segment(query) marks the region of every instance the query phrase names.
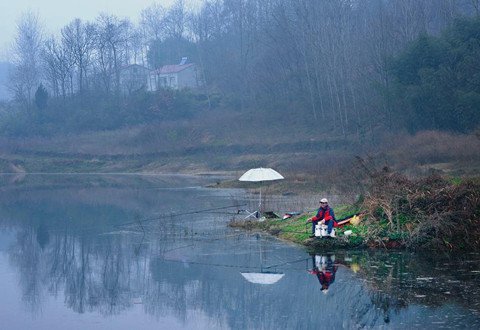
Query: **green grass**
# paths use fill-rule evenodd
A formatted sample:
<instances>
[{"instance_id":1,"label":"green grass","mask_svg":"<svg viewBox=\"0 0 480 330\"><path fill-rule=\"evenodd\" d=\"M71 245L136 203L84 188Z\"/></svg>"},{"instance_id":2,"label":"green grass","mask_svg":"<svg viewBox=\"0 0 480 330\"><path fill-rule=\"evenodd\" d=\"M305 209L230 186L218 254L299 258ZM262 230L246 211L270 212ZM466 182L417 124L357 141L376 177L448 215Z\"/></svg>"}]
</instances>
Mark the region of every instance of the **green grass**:
<instances>
[{"instance_id":1,"label":"green grass","mask_svg":"<svg viewBox=\"0 0 480 330\"><path fill-rule=\"evenodd\" d=\"M294 217L285 220L281 219L272 219L261 222L253 221L249 221L239 225L240 227L267 232L286 240L299 244L306 245L311 244L309 237L311 233L311 223L307 223L308 219L315 215L315 211ZM342 247L357 246L363 244L364 240L362 236L366 231L364 226L348 226L340 227L336 229L338 240L314 240L315 244L320 244L320 242L333 246L337 245ZM339 218L350 216L358 212L358 207L354 205L340 205L335 208L336 217ZM349 229L353 231L352 235L348 237L343 236L344 231Z\"/></svg>"},{"instance_id":2,"label":"green grass","mask_svg":"<svg viewBox=\"0 0 480 330\"><path fill-rule=\"evenodd\" d=\"M460 177L451 177L447 180L454 185L458 186L459 185L463 182L463 179Z\"/></svg>"}]
</instances>

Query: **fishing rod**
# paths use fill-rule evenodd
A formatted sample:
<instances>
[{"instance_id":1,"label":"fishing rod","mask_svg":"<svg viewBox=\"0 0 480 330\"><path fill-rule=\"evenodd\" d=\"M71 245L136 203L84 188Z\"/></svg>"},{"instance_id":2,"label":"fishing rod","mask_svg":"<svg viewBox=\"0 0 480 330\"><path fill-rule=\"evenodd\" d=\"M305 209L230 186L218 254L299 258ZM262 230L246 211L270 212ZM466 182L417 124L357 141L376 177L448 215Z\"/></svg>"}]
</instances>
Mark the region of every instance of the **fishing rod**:
<instances>
[{"instance_id":1,"label":"fishing rod","mask_svg":"<svg viewBox=\"0 0 480 330\"><path fill-rule=\"evenodd\" d=\"M291 233L304 234L308 234L307 230L305 231L300 231L290 230L286 230L280 229L280 232L285 233Z\"/></svg>"},{"instance_id":2,"label":"fishing rod","mask_svg":"<svg viewBox=\"0 0 480 330\"><path fill-rule=\"evenodd\" d=\"M210 212L212 211L232 208L236 207L237 208L242 206L246 206L248 204L242 204L238 205L234 205L214 208L205 209L187 212L179 213L174 213L166 215L162 215L157 217L141 219L134 221L127 222L113 225L115 227L122 227L132 225L140 225L142 232L145 232L144 223L152 221L157 220L175 217L187 215L197 214L204 213L214 213L218 214L221 212ZM99 227L95 225L87 227L83 227L80 229L76 230L76 232L85 232L90 230L94 230ZM66 229L52 229L48 232L64 232ZM234 215L238 213L229 213L225 212L223 214Z\"/></svg>"},{"instance_id":3,"label":"fishing rod","mask_svg":"<svg viewBox=\"0 0 480 330\"><path fill-rule=\"evenodd\" d=\"M234 205L221 207L205 209L186 212L178 213L165 214L157 217L143 219L135 221L127 222L120 224L114 225L117 226L123 226L148 222L162 219L175 217L189 215L204 213L208 213L208 212L237 207L244 206L248 204L242 204L240 205Z\"/></svg>"}]
</instances>

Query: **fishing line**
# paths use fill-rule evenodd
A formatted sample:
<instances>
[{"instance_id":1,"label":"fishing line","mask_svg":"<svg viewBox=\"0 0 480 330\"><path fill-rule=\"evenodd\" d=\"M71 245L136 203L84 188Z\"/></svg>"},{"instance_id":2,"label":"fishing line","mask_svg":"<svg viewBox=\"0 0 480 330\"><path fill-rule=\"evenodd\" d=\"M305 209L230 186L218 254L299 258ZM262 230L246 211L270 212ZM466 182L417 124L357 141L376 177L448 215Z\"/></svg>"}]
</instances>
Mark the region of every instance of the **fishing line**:
<instances>
[{"instance_id":1,"label":"fishing line","mask_svg":"<svg viewBox=\"0 0 480 330\"><path fill-rule=\"evenodd\" d=\"M208 263L192 261L185 261L172 259L160 258L162 261L176 263L180 263L184 264L185 263L194 265L209 266L227 268L249 269L257 269L261 267L259 266L246 266L238 265L226 264Z\"/></svg>"},{"instance_id":2,"label":"fishing line","mask_svg":"<svg viewBox=\"0 0 480 330\"><path fill-rule=\"evenodd\" d=\"M263 269L267 269L276 267L286 265L302 262L306 260L307 260L308 262L309 258L303 258L299 259L296 259L291 261L287 261L282 263L272 265L263 267Z\"/></svg>"},{"instance_id":3,"label":"fishing line","mask_svg":"<svg viewBox=\"0 0 480 330\"><path fill-rule=\"evenodd\" d=\"M214 208L204 209L186 212L179 213L165 214L155 217L142 219L136 221L132 221L118 224L113 224L112 227L119 227L131 225L138 225L143 226L143 223L158 220L188 215L198 214L205 213L217 214L232 215L237 215L238 212L234 213L226 212L213 212L211 211L223 210L231 208L238 208L249 204L245 204L233 205ZM76 233L79 233L91 230L94 230L98 228L97 226L91 226L89 227L85 227L75 230ZM64 229L52 229L48 232L64 232ZM301 233L303 232L287 231L283 232ZM310 210L305 211L309 212Z\"/></svg>"},{"instance_id":4,"label":"fishing line","mask_svg":"<svg viewBox=\"0 0 480 330\"><path fill-rule=\"evenodd\" d=\"M195 245L196 244L187 244L189 245L185 245L177 247L162 251L162 253L166 253L181 249L191 247Z\"/></svg>"},{"instance_id":5,"label":"fishing line","mask_svg":"<svg viewBox=\"0 0 480 330\"><path fill-rule=\"evenodd\" d=\"M210 235L206 234L202 235L194 235L193 237L188 235L182 236L165 235L165 237L157 237L155 238L163 242L170 241L176 239L181 240L183 239L191 241L202 242L212 243L219 240L232 238L236 238L241 236L245 236L245 233L233 233L235 234L230 234Z\"/></svg>"},{"instance_id":6,"label":"fishing line","mask_svg":"<svg viewBox=\"0 0 480 330\"><path fill-rule=\"evenodd\" d=\"M160 258L161 261L167 262L187 264L206 266L218 267L225 268L232 268L250 270L248 269L258 270L259 268L264 269L268 269L283 265L285 265L308 261L309 258L305 258L297 259L276 265L268 266L269 267L261 266L253 266L239 265L229 264L213 263L193 261L179 260L174 259ZM289 271L305 271L301 269L290 268Z\"/></svg>"},{"instance_id":7,"label":"fishing line","mask_svg":"<svg viewBox=\"0 0 480 330\"><path fill-rule=\"evenodd\" d=\"M184 264L185 263L195 265L207 266L218 267L227 268L248 269L256 269L263 268L260 266L249 266L239 265L229 264L211 263L192 261L188 261L178 260L172 259L160 258L162 261L176 263L180 263Z\"/></svg>"},{"instance_id":8,"label":"fishing line","mask_svg":"<svg viewBox=\"0 0 480 330\"><path fill-rule=\"evenodd\" d=\"M198 210L180 213L176 213L166 214L160 216L129 222L124 223L115 225L116 226L122 226L136 224L152 221L157 220L175 217L189 215L205 213L209 213L213 211L232 208L236 207L236 208L247 205L248 204L243 204L239 205L234 205L221 207Z\"/></svg>"}]
</instances>

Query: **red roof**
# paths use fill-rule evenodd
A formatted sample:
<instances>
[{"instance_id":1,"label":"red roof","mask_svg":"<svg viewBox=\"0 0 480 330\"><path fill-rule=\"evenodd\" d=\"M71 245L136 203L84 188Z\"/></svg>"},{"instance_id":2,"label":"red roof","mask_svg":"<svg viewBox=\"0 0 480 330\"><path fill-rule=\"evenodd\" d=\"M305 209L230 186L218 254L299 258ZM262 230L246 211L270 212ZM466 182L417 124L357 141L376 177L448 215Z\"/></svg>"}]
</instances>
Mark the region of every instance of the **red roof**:
<instances>
[{"instance_id":1,"label":"red roof","mask_svg":"<svg viewBox=\"0 0 480 330\"><path fill-rule=\"evenodd\" d=\"M159 74L164 74L177 73L184 70L189 67L193 66L193 63L188 63L190 64L178 65L166 65L162 66L159 70L155 71Z\"/></svg>"}]
</instances>

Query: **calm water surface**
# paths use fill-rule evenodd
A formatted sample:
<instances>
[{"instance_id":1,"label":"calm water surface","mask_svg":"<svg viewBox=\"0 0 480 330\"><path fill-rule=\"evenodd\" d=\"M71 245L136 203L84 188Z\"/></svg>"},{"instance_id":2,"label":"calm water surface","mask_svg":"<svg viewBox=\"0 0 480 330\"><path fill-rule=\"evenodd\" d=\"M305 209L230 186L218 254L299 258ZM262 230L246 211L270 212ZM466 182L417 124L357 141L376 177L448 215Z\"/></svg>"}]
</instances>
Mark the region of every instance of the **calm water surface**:
<instances>
[{"instance_id":1,"label":"calm water surface","mask_svg":"<svg viewBox=\"0 0 480 330\"><path fill-rule=\"evenodd\" d=\"M217 179L213 177L157 176L56 176L0 177L0 329L306 329L343 328L347 329L480 328L480 255L475 253L437 257L407 253L321 251L310 255L303 249L262 235L233 230L225 226L246 198L243 191L202 188Z\"/></svg>"}]
</instances>

